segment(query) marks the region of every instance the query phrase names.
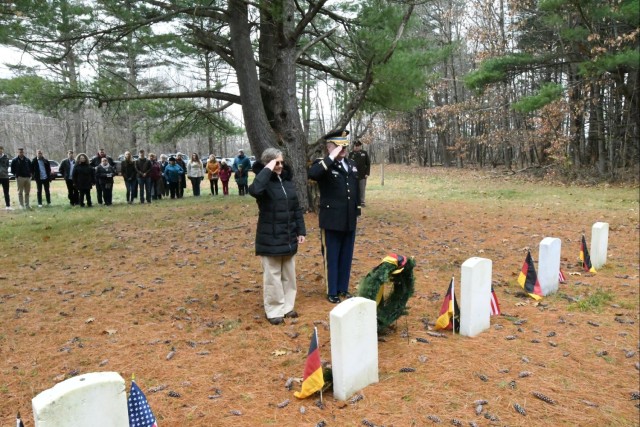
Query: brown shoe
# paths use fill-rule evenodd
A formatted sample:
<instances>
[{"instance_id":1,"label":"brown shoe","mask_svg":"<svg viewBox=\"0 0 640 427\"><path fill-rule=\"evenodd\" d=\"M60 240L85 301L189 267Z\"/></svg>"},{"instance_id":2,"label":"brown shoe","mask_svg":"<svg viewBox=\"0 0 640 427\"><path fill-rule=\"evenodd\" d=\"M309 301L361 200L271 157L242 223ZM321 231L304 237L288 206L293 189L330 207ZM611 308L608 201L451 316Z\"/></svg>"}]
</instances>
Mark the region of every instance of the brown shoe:
<instances>
[{"instance_id":1,"label":"brown shoe","mask_svg":"<svg viewBox=\"0 0 640 427\"><path fill-rule=\"evenodd\" d=\"M270 323L273 325L279 325L283 323L284 323L284 319L281 317L277 317L273 318L268 318L269 323Z\"/></svg>"},{"instance_id":2,"label":"brown shoe","mask_svg":"<svg viewBox=\"0 0 640 427\"><path fill-rule=\"evenodd\" d=\"M287 318L296 318L298 317L298 313L294 310L291 310L291 311L285 314L284 317Z\"/></svg>"}]
</instances>

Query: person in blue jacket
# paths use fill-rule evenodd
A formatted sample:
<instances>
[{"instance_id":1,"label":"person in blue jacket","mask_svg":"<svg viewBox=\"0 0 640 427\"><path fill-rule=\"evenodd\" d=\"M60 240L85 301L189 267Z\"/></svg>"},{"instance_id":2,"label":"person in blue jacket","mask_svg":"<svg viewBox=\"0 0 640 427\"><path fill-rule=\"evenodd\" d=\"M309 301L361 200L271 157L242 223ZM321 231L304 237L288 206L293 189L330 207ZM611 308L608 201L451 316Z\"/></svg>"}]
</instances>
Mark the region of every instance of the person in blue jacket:
<instances>
[{"instance_id":1,"label":"person in blue jacket","mask_svg":"<svg viewBox=\"0 0 640 427\"><path fill-rule=\"evenodd\" d=\"M328 134L324 137L326 144L327 156L314 162L308 172L308 178L317 181L320 192L319 215L319 226L321 230L321 246L324 262L324 274L328 301L332 303L339 303L341 298L350 298L349 283L356 233L357 218L360 214L360 201L357 168L354 162L346 157L349 143L347 136L349 132L344 130Z\"/></svg>"},{"instance_id":2,"label":"person in blue jacket","mask_svg":"<svg viewBox=\"0 0 640 427\"><path fill-rule=\"evenodd\" d=\"M181 182L183 178L184 171L176 162L176 158L172 156L169 159L169 164L165 167L164 172L164 177L169 186L170 198L175 199L179 194Z\"/></svg>"}]
</instances>

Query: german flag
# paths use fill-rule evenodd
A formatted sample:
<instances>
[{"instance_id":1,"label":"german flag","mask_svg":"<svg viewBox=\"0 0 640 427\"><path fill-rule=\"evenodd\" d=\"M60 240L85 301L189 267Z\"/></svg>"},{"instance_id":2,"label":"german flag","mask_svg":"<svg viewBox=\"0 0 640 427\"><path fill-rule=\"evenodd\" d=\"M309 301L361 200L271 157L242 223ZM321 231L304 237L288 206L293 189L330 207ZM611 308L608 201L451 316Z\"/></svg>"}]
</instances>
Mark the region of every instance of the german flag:
<instances>
[{"instance_id":1,"label":"german flag","mask_svg":"<svg viewBox=\"0 0 640 427\"><path fill-rule=\"evenodd\" d=\"M542 299L542 293L540 284L537 278L537 275L531 255L530 251L528 251L526 258L522 267L522 269L517 281L526 292L533 298L537 300Z\"/></svg>"},{"instance_id":2,"label":"german flag","mask_svg":"<svg viewBox=\"0 0 640 427\"><path fill-rule=\"evenodd\" d=\"M596 269L592 265L587 247L585 237L583 233L581 243L580 253L579 257L582 262L582 266L585 271L589 272L596 273Z\"/></svg>"},{"instance_id":3,"label":"german flag","mask_svg":"<svg viewBox=\"0 0 640 427\"><path fill-rule=\"evenodd\" d=\"M319 351L317 335L317 329L314 328L314 331L312 336L304 370L302 388L300 392L294 392L294 396L300 399L303 399L321 390L324 385L324 381Z\"/></svg>"},{"instance_id":4,"label":"german flag","mask_svg":"<svg viewBox=\"0 0 640 427\"><path fill-rule=\"evenodd\" d=\"M460 311L455 297L454 286L454 279L452 278L440 310L440 315L436 321L435 328L437 330L446 329L453 330L453 323L455 323L455 332L459 332L460 324Z\"/></svg>"}]
</instances>

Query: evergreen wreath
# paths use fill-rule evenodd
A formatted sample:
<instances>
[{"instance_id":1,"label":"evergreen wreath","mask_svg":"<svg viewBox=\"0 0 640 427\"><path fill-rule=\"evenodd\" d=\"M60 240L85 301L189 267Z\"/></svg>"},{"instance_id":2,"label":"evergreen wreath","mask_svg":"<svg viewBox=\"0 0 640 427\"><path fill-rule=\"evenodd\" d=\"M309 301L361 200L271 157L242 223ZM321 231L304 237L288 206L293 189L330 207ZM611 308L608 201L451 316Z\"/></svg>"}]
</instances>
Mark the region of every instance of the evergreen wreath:
<instances>
[{"instance_id":1,"label":"evergreen wreath","mask_svg":"<svg viewBox=\"0 0 640 427\"><path fill-rule=\"evenodd\" d=\"M390 254L361 280L358 289L358 296L376 301L377 307L377 316L378 332L382 332L401 316L407 314L406 306L409 298L413 295L415 278L413 272L415 264L414 259L395 254ZM393 287L391 292L385 297L384 287L386 283L390 283Z\"/></svg>"}]
</instances>

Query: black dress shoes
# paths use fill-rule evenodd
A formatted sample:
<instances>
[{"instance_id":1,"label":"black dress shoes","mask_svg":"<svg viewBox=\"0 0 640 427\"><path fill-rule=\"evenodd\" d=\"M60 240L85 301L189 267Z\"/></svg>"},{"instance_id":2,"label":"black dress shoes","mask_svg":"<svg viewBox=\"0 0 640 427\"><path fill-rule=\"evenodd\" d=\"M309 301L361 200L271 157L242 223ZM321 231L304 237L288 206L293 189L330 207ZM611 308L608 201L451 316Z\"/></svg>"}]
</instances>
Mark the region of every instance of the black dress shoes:
<instances>
[{"instance_id":1,"label":"black dress shoes","mask_svg":"<svg viewBox=\"0 0 640 427\"><path fill-rule=\"evenodd\" d=\"M291 310L291 311L285 314L284 317L287 318L296 318L298 317L298 313L294 310Z\"/></svg>"},{"instance_id":2,"label":"black dress shoes","mask_svg":"<svg viewBox=\"0 0 640 427\"><path fill-rule=\"evenodd\" d=\"M340 291L339 296L345 299L348 299L353 297L353 295L348 292L341 292Z\"/></svg>"},{"instance_id":3,"label":"black dress shoes","mask_svg":"<svg viewBox=\"0 0 640 427\"><path fill-rule=\"evenodd\" d=\"M340 298L338 296L334 295L328 295L327 298L328 301L335 304L340 302Z\"/></svg>"},{"instance_id":4,"label":"black dress shoes","mask_svg":"<svg viewBox=\"0 0 640 427\"><path fill-rule=\"evenodd\" d=\"M281 317L277 317L273 318L268 318L269 323L270 323L273 325L279 325L283 323L284 321L285 320Z\"/></svg>"}]
</instances>

